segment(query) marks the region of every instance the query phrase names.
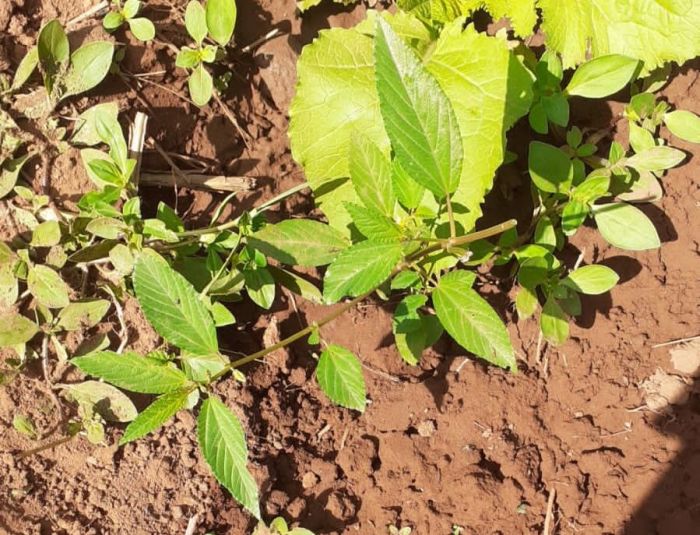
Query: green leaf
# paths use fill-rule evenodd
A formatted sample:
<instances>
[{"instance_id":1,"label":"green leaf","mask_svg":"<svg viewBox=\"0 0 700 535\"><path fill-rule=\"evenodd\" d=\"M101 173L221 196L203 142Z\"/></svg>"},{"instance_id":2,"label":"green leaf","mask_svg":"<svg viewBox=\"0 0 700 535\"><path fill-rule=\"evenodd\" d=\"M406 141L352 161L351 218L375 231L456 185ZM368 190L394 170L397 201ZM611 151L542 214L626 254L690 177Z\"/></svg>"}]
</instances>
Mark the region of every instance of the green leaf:
<instances>
[{"instance_id":1,"label":"green leaf","mask_svg":"<svg viewBox=\"0 0 700 535\"><path fill-rule=\"evenodd\" d=\"M31 156L29 154L16 159L6 160L0 168L0 199L3 198L13 190L16 185L20 173L22 168L26 162Z\"/></svg>"},{"instance_id":2,"label":"green leaf","mask_svg":"<svg viewBox=\"0 0 700 535\"><path fill-rule=\"evenodd\" d=\"M275 288L275 281L266 267L259 267L254 269L246 269L242 270L245 281L246 289L251 300L264 309L270 309L274 301L276 293Z\"/></svg>"},{"instance_id":3,"label":"green leaf","mask_svg":"<svg viewBox=\"0 0 700 535\"><path fill-rule=\"evenodd\" d=\"M32 234L31 245L34 247L51 247L58 244L61 239L61 232L59 222L50 220L41 223L35 228Z\"/></svg>"},{"instance_id":4,"label":"green leaf","mask_svg":"<svg viewBox=\"0 0 700 535\"><path fill-rule=\"evenodd\" d=\"M573 167L569 156L564 152L558 148L548 144L537 141L530 142L529 155L529 169L530 175L536 187L542 191L550 193L564 192L568 190L573 179Z\"/></svg>"},{"instance_id":5,"label":"green leaf","mask_svg":"<svg viewBox=\"0 0 700 535\"><path fill-rule=\"evenodd\" d=\"M586 179L573 190L571 195L573 199L582 203L590 203L604 196L608 193L610 186L610 179L609 172L602 170L597 174L591 173Z\"/></svg>"},{"instance_id":6,"label":"green leaf","mask_svg":"<svg viewBox=\"0 0 700 535\"><path fill-rule=\"evenodd\" d=\"M569 335L569 320L562 308L552 296L550 296L543 307L540 319L540 327L543 335L546 340L555 345L559 345L565 342Z\"/></svg>"},{"instance_id":7,"label":"green leaf","mask_svg":"<svg viewBox=\"0 0 700 535\"><path fill-rule=\"evenodd\" d=\"M603 98L618 92L630 83L640 64L638 60L627 56L614 54L598 57L581 65L575 72L565 90L568 95L592 98Z\"/></svg>"},{"instance_id":8,"label":"green leaf","mask_svg":"<svg viewBox=\"0 0 700 535\"><path fill-rule=\"evenodd\" d=\"M576 200L572 200L564 206L561 217L562 225L562 229L566 236L574 234L579 227L584 223L586 218L590 212L589 206L585 203Z\"/></svg>"},{"instance_id":9,"label":"green leaf","mask_svg":"<svg viewBox=\"0 0 700 535\"><path fill-rule=\"evenodd\" d=\"M44 265L35 265L28 270L27 283L29 291L37 300L41 304L49 308L65 308L69 303L69 297L70 289L57 272L50 268Z\"/></svg>"},{"instance_id":10,"label":"green leaf","mask_svg":"<svg viewBox=\"0 0 700 535\"><path fill-rule=\"evenodd\" d=\"M127 228L126 224L118 219L106 217L99 217L90 221L86 227L87 232L104 239L115 240L121 237L125 232Z\"/></svg>"},{"instance_id":11,"label":"green leaf","mask_svg":"<svg viewBox=\"0 0 700 535\"><path fill-rule=\"evenodd\" d=\"M63 80L65 88L61 98L83 93L97 86L107 75L111 66L114 49L113 43L102 41L94 41L84 45L72 54L69 68Z\"/></svg>"},{"instance_id":12,"label":"green leaf","mask_svg":"<svg viewBox=\"0 0 700 535\"><path fill-rule=\"evenodd\" d=\"M185 13L185 24L187 31L194 41L200 46L206 37L208 32L206 15L205 10L201 3L197 0L191 0L187 5Z\"/></svg>"},{"instance_id":13,"label":"green leaf","mask_svg":"<svg viewBox=\"0 0 700 535\"><path fill-rule=\"evenodd\" d=\"M673 61L682 64L700 54L700 10L693 9L681 15L665 7L666 0L635 0L633 4L595 0L539 0L538 6L542 11L543 21L542 28L548 47L562 54L564 67L568 68L586 60L588 56L598 57L608 54L623 54L643 61L646 72Z\"/></svg>"},{"instance_id":14,"label":"green leaf","mask_svg":"<svg viewBox=\"0 0 700 535\"><path fill-rule=\"evenodd\" d=\"M378 16L375 41L376 78L377 88L384 124L399 164L416 181L428 189L439 198L452 194L459 184L462 168L463 155L460 132L454 110L438 83L425 69L415 54L382 18Z\"/></svg>"},{"instance_id":15,"label":"green leaf","mask_svg":"<svg viewBox=\"0 0 700 535\"><path fill-rule=\"evenodd\" d=\"M653 224L642 211L626 203L610 203L612 204L597 205L592 208L595 221L602 236L612 245L621 249L638 251L658 248L660 244L660 239Z\"/></svg>"},{"instance_id":16,"label":"green leaf","mask_svg":"<svg viewBox=\"0 0 700 535\"><path fill-rule=\"evenodd\" d=\"M103 22L103 26L107 32L111 32L115 31L125 22L125 18L123 14L119 12L114 11L109 13L104 17Z\"/></svg>"},{"instance_id":17,"label":"green leaf","mask_svg":"<svg viewBox=\"0 0 700 535\"><path fill-rule=\"evenodd\" d=\"M189 76L188 83L189 90L193 101L197 106L202 107L208 104L212 96L213 90L213 80L211 76L204 66L200 64L193 71Z\"/></svg>"},{"instance_id":18,"label":"green leaf","mask_svg":"<svg viewBox=\"0 0 700 535\"><path fill-rule=\"evenodd\" d=\"M77 384L66 385L66 389L70 397L79 403L87 403L94 406L97 413L101 415L106 420L116 422L129 422L135 419L138 414L137 410L132 401L123 393L113 386L106 383L95 381L87 381Z\"/></svg>"},{"instance_id":19,"label":"green leaf","mask_svg":"<svg viewBox=\"0 0 700 535\"><path fill-rule=\"evenodd\" d=\"M97 299L93 300L75 302L71 303L58 314L58 326L63 329L69 331L75 331L84 329L88 329L96 325L103 319L110 307L110 302L103 299Z\"/></svg>"},{"instance_id":20,"label":"green leaf","mask_svg":"<svg viewBox=\"0 0 700 535\"><path fill-rule=\"evenodd\" d=\"M686 158L686 154L682 151L671 147L659 146L644 151L627 158L625 165L641 171L660 171L672 168L680 164Z\"/></svg>"},{"instance_id":21,"label":"green leaf","mask_svg":"<svg viewBox=\"0 0 700 535\"><path fill-rule=\"evenodd\" d=\"M235 0L207 0L206 11L206 21L210 36L220 45L224 47L228 44L233 35L235 27L237 15L237 10Z\"/></svg>"},{"instance_id":22,"label":"green leaf","mask_svg":"<svg viewBox=\"0 0 700 535\"><path fill-rule=\"evenodd\" d=\"M341 406L359 411L363 413L366 407L366 389L360 361L353 353L338 345L329 345L321 354L316 371L317 379L322 390L333 402Z\"/></svg>"},{"instance_id":23,"label":"green leaf","mask_svg":"<svg viewBox=\"0 0 700 535\"><path fill-rule=\"evenodd\" d=\"M164 361L148 357L144 357L132 352L121 354L105 351L74 358L70 361L85 373L98 377L120 388L134 392L150 394L161 394L181 390L187 384L187 378L183 372Z\"/></svg>"},{"instance_id":24,"label":"green leaf","mask_svg":"<svg viewBox=\"0 0 700 535\"><path fill-rule=\"evenodd\" d=\"M133 283L137 297L146 317L160 335L169 342L182 349L195 354L205 354L218 353L218 344L215 327L211 315L193 287L184 277L171 268L165 260L156 253L146 250L140 256L135 266Z\"/></svg>"},{"instance_id":25,"label":"green leaf","mask_svg":"<svg viewBox=\"0 0 700 535\"><path fill-rule=\"evenodd\" d=\"M365 207L369 208L389 217L393 217L396 201L392 186L392 175L391 162L370 138L358 133L352 140L349 158L349 170L354 189Z\"/></svg>"},{"instance_id":26,"label":"green leaf","mask_svg":"<svg viewBox=\"0 0 700 535\"><path fill-rule=\"evenodd\" d=\"M143 437L159 428L168 421L180 410L186 407L190 392L187 390L180 390L163 395L159 397L138 415L127 427L122 437L119 442L120 446Z\"/></svg>"},{"instance_id":27,"label":"green leaf","mask_svg":"<svg viewBox=\"0 0 700 535\"><path fill-rule=\"evenodd\" d=\"M235 324L236 322L235 316L230 311L226 306L219 302L215 302L211 304L210 310L216 326L218 328Z\"/></svg>"},{"instance_id":28,"label":"green leaf","mask_svg":"<svg viewBox=\"0 0 700 535\"><path fill-rule=\"evenodd\" d=\"M39 437L35 426L32 420L28 417L18 413L16 413L13 418L12 424L15 430L24 435L28 436L30 439L35 440Z\"/></svg>"},{"instance_id":29,"label":"green leaf","mask_svg":"<svg viewBox=\"0 0 700 535\"><path fill-rule=\"evenodd\" d=\"M91 107L79 115L76 121L73 135L70 141L74 144L89 146L94 146L104 141L98 132L98 124L101 123L108 125L108 130L121 130L118 120L119 107L117 102L106 102Z\"/></svg>"},{"instance_id":30,"label":"green leaf","mask_svg":"<svg viewBox=\"0 0 700 535\"><path fill-rule=\"evenodd\" d=\"M362 235L375 241L399 241L401 237L401 229L393 220L372 208L366 208L354 203L345 203L345 209L350 213L353 222Z\"/></svg>"},{"instance_id":31,"label":"green leaf","mask_svg":"<svg viewBox=\"0 0 700 535\"><path fill-rule=\"evenodd\" d=\"M404 361L412 365L418 364L425 349L436 342L443 333L443 328L437 317L423 315L417 310L426 304L428 298L423 295L410 295L403 299L395 310L392 329L394 334L397 348Z\"/></svg>"},{"instance_id":32,"label":"green leaf","mask_svg":"<svg viewBox=\"0 0 700 535\"><path fill-rule=\"evenodd\" d=\"M516 308L519 316L522 319L526 319L532 316L537 310L539 303L536 291L532 290L526 286L521 286L518 290L515 301Z\"/></svg>"},{"instance_id":33,"label":"green leaf","mask_svg":"<svg viewBox=\"0 0 700 535\"><path fill-rule=\"evenodd\" d=\"M198 418L198 438L202 453L217 479L232 494L234 498L250 512L255 518L260 519L260 514L258 494L256 483L246 466L248 454L243 429L238 419L218 398L210 397L202 405Z\"/></svg>"},{"instance_id":34,"label":"green leaf","mask_svg":"<svg viewBox=\"0 0 700 535\"><path fill-rule=\"evenodd\" d=\"M13 347L28 342L39 332L39 328L36 323L17 313L11 312L0 315L0 348Z\"/></svg>"},{"instance_id":35,"label":"green leaf","mask_svg":"<svg viewBox=\"0 0 700 535\"><path fill-rule=\"evenodd\" d=\"M21 88L29 79L36 69L39 63L38 48L37 46L30 48L22 59L16 70L12 83L11 89L15 91Z\"/></svg>"},{"instance_id":36,"label":"green leaf","mask_svg":"<svg viewBox=\"0 0 700 535\"><path fill-rule=\"evenodd\" d=\"M183 369L188 379L201 383L208 383L211 377L223 370L229 361L219 354L213 354L211 355L183 355L181 358Z\"/></svg>"},{"instance_id":37,"label":"green leaf","mask_svg":"<svg viewBox=\"0 0 700 535\"><path fill-rule=\"evenodd\" d=\"M148 19L144 17L137 18L128 19L128 24L131 31L134 36L137 39L144 42L151 41L155 36L156 31L153 23Z\"/></svg>"},{"instance_id":38,"label":"green leaf","mask_svg":"<svg viewBox=\"0 0 700 535\"><path fill-rule=\"evenodd\" d=\"M130 19L136 16L140 9L141 5L140 0L126 0L123 5L122 12L125 18Z\"/></svg>"},{"instance_id":39,"label":"green leaf","mask_svg":"<svg viewBox=\"0 0 700 535\"><path fill-rule=\"evenodd\" d=\"M196 68L201 62L201 57L199 51L191 49L187 47L183 47L183 48L179 50L176 59L176 66L180 68L191 69ZM196 0L192 0L195 2L196 4Z\"/></svg>"},{"instance_id":40,"label":"green leaf","mask_svg":"<svg viewBox=\"0 0 700 535\"><path fill-rule=\"evenodd\" d=\"M341 251L348 247L348 242L340 232L331 226L315 221L303 219L289 219L273 225L267 225L248 238L248 244L284 264L309 267L325 265L333 261Z\"/></svg>"},{"instance_id":41,"label":"green leaf","mask_svg":"<svg viewBox=\"0 0 700 535\"><path fill-rule=\"evenodd\" d=\"M516 371L517 367L514 353L508 333L501 319L491 306L471 288L475 275L464 271L454 271L442 277L433 293L433 301L438 318L449 334L465 349L493 364Z\"/></svg>"},{"instance_id":42,"label":"green leaf","mask_svg":"<svg viewBox=\"0 0 700 535\"><path fill-rule=\"evenodd\" d=\"M268 270L276 282L296 294L313 303L319 304L323 304L323 297L320 291L315 285L303 278L289 271L272 266L267 266Z\"/></svg>"},{"instance_id":43,"label":"green leaf","mask_svg":"<svg viewBox=\"0 0 700 535\"><path fill-rule=\"evenodd\" d=\"M570 114L570 109L568 101L566 97L560 93L556 93L550 96L543 96L541 101L545 112L549 120L553 123L563 127L568 126Z\"/></svg>"},{"instance_id":44,"label":"green leaf","mask_svg":"<svg viewBox=\"0 0 700 535\"><path fill-rule=\"evenodd\" d=\"M673 135L686 141L696 143L700 143L700 117L693 112L682 110L678 110L665 114L664 118L664 122Z\"/></svg>"},{"instance_id":45,"label":"green leaf","mask_svg":"<svg viewBox=\"0 0 700 535\"><path fill-rule=\"evenodd\" d=\"M578 292L589 295L598 295L607 292L615 286L619 280L618 274L609 267L601 265L588 265L577 269L571 272L561 283Z\"/></svg>"},{"instance_id":46,"label":"green leaf","mask_svg":"<svg viewBox=\"0 0 700 535\"><path fill-rule=\"evenodd\" d=\"M425 194L425 188L413 180L405 171L395 159L392 163L392 185L398 199L403 206L411 210L418 208Z\"/></svg>"},{"instance_id":47,"label":"green leaf","mask_svg":"<svg viewBox=\"0 0 700 535\"><path fill-rule=\"evenodd\" d=\"M402 258L402 246L397 243L376 242L368 240L354 245L340 253L334 262L328 267L324 279L324 300L328 303L334 303L346 296L356 297L365 293L378 286L388 278L394 268Z\"/></svg>"},{"instance_id":48,"label":"green leaf","mask_svg":"<svg viewBox=\"0 0 700 535\"><path fill-rule=\"evenodd\" d=\"M37 43L38 57L44 76L44 81L48 93L51 94L53 90L53 84L56 76L60 71L63 65L68 61L70 54L69 42L61 23L57 20L52 20L42 27L39 34Z\"/></svg>"}]
</instances>

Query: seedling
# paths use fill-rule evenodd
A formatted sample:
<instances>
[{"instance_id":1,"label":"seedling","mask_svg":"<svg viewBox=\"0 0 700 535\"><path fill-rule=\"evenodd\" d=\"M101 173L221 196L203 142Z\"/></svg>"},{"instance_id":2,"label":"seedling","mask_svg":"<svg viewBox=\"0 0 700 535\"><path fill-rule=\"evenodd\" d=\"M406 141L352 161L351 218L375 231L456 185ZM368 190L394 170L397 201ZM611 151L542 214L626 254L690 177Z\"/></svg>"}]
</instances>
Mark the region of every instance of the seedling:
<instances>
[{"instance_id":1,"label":"seedling","mask_svg":"<svg viewBox=\"0 0 700 535\"><path fill-rule=\"evenodd\" d=\"M194 41L194 47L184 46L178 53L176 60L176 65L181 68L187 69L189 73L188 84L190 94L194 103L200 106L205 106L212 97L214 86L214 79L204 64L212 64L223 57L223 50L233 38L237 12L235 0L207 0L205 8L198 0L191 0L187 6L185 14L185 23L188 34Z\"/></svg>"},{"instance_id":2,"label":"seedling","mask_svg":"<svg viewBox=\"0 0 700 535\"><path fill-rule=\"evenodd\" d=\"M109 32L114 32L126 24L136 39L146 42L152 40L155 36L155 28L152 22L146 17L138 17L141 7L141 0L127 0L123 2L120 0L112 0L112 10L103 18L103 26Z\"/></svg>"},{"instance_id":3,"label":"seedling","mask_svg":"<svg viewBox=\"0 0 700 535\"><path fill-rule=\"evenodd\" d=\"M30 49L19 65L9 91L13 93L21 89L38 67L42 75L44 87L42 97L38 103L24 112L34 117L44 116L51 112L59 102L69 97L86 92L98 85L106 77L112 63L114 48L112 43L104 41L95 41L87 43L71 53L69 43L64 29L58 20L51 20L40 30L37 45Z\"/></svg>"},{"instance_id":4,"label":"seedling","mask_svg":"<svg viewBox=\"0 0 700 535\"><path fill-rule=\"evenodd\" d=\"M303 528L289 528L285 520L281 517L277 517L272 521L268 527L261 523L256 528L252 535L314 535L312 532Z\"/></svg>"}]
</instances>

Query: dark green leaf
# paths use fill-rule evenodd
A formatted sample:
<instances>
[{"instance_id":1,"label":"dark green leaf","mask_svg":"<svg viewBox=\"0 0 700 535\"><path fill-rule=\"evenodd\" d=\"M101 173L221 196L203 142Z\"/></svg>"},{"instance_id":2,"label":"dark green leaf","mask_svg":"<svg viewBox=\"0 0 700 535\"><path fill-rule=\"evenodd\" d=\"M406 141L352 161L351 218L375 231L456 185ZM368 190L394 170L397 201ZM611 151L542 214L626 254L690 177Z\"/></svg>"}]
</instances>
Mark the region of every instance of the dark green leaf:
<instances>
[{"instance_id":1,"label":"dark green leaf","mask_svg":"<svg viewBox=\"0 0 700 535\"><path fill-rule=\"evenodd\" d=\"M567 191L570 186L573 179L573 167L569 156L558 148L548 144L536 141L530 143L529 156L529 171L532 179L537 188L544 192L552 193L563 192Z\"/></svg>"}]
</instances>

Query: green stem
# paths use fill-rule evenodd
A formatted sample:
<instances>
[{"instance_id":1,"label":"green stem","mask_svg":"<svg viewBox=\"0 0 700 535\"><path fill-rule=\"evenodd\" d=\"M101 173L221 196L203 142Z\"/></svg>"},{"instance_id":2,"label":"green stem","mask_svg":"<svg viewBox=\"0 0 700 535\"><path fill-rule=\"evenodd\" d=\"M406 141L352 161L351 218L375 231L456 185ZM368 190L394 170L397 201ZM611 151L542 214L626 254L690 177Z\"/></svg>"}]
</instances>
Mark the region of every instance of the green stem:
<instances>
[{"instance_id":1,"label":"green stem","mask_svg":"<svg viewBox=\"0 0 700 535\"><path fill-rule=\"evenodd\" d=\"M371 295L377 287L355 298L339 307L328 315L275 344L232 362L212 377L210 382L216 381L231 370L242 366L263 357L296 341L308 335L313 331L333 321ZM516 226L517 221L512 219L495 226L463 236L449 239L444 242L432 245L409 256L394 269L386 280L391 279L415 262L435 252L467 244L496 235Z\"/></svg>"},{"instance_id":2,"label":"green stem","mask_svg":"<svg viewBox=\"0 0 700 535\"><path fill-rule=\"evenodd\" d=\"M450 238L455 240L456 236L456 228L453 210L450 196L449 193L446 197L446 204L448 215L449 224L450 232Z\"/></svg>"}]
</instances>

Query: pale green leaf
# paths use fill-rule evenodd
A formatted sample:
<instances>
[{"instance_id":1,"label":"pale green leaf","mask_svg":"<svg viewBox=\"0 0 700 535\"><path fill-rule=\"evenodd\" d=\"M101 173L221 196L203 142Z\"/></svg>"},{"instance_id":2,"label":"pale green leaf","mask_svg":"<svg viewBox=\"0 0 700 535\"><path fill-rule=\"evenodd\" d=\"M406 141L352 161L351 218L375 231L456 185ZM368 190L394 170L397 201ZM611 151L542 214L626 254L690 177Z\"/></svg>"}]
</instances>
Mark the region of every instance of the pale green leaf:
<instances>
[{"instance_id":1,"label":"pale green leaf","mask_svg":"<svg viewBox=\"0 0 700 535\"><path fill-rule=\"evenodd\" d=\"M379 212L371 208L366 208L354 203L346 203L345 208L350 214L354 224L362 235L375 241L398 241L401 237L401 229L393 220Z\"/></svg>"},{"instance_id":2,"label":"pale green leaf","mask_svg":"<svg viewBox=\"0 0 700 535\"><path fill-rule=\"evenodd\" d=\"M175 391L181 389L187 382L187 378L183 372L164 361L148 357L144 357L132 352L121 354L105 351L71 359L71 363L81 369L84 373L101 378L118 387L127 390L140 393L161 394Z\"/></svg>"},{"instance_id":3,"label":"pale green leaf","mask_svg":"<svg viewBox=\"0 0 700 535\"><path fill-rule=\"evenodd\" d=\"M71 303L65 308L60 311L58 315L58 326L65 330L72 331L91 328L96 325L103 319L110 307L110 301L103 299L94 299L96 300L80 301Z\"/></svg>"},{"instance_id":4,"label":"pale green leaf","mask_svg":"<svg viewBox=\"0 0 700 535\"><path fill-rule=\"evenodd\" d=\"M581 293L589 295L598 295L607 292L615 286L619 280L618 274L609 267L601 265L587 265L579 268L571 272L561 283Z\"/></svg>"},{"instance_id":5,"label":"pale green leaf","mask_svg":"<svg viewBox=\"0 0 700 535\"><path fill-rule=\"evenodd\" d=\"M551 295L543 307L540 319L540 327L543 335L546 340L555 345L559 345L566 341L569 335L569 320L566 314L562 308Z\"/></svg>"},{"instance_id":6,"label":"pale green leaf","mask_svg":"<svg viewBox=\"0 0 700 535\"><path fill-rule=\"evenodd\" d=\"M28 342L40 331L36 323L17 313L11 312L0 315L0 347L4 348L9 347L13 347Z\"/></svg>"},{"instance_id":7,"label":"pale green leaf","mask_svg":"<svg viewBox=\"0 0 700 535\"><path fill-rule=\"evenodd\" d=\"M69 60L70 50L68 39L60 21L56 20L51 20L41 28L37 42L38 60L41 65L46 87L48 93L52 93L54 80L64 64Z\"/></svg>"},{"instance_id":8,"label":"pale green leaf","mask_svg":"<svg viewBox=\"0 0 700 535\"><path fill-rule=\"evenodd\" d=\"M521 286L518 290L515 301L516 308L521 319L526 319L532 316L536 311L539 304L537 294L536 292L525 286Z\"/></svg>"},{"instance_id":9,"label":"pale green leaf","mask_svg":"<svg viewBox=\"0 0 700 535\"><path fill-rule=\"evenodd\" d=\"M356 244L340 253L334 262L328 267L324 279L324 300L329 303L334 303L346 296L356 297L365 293L378 286L388 278L394 268L402 258L402 246L397 243L374 242L368 240Z\"/></svg>"},{"instance_id":10,"label":"pale green leaf","mask_svg":"<svg viewBox=\"0 0 700 535\"><path fill-rule=\"evenodd\" d=\"M226 358L219 354L205 355L192 355L186 354L181 357L182 366L187 378L195 382L208 383L209 379L224 369L228 362Z\"/></svg>"},{"instance_id":11,"label":"pale green leaf","mask_svg":"<svg viewBox=\"0 0 700 535\"><path fill-rule=\"evenodd\" d=\"M542 28L546 37L547 46L561 54L565 69L574 66L590 58L610 54L621 54L644 61L645 72L672 61L682 64L700 54L700 5L696 1L690 10L681 15L675 10L671 10L661 4L671 4L663 0L628 0L624 2L612 2L608 0L539 0L538 4L543 16Z\"/></svg>"},{"instance_id":12,"label":"pale green leaf","mask_svg":"<svg viewBox=\"0 0 700 535\"><path fill-rule=\"evenodd\" d=\"M31 155L30 154L13 159L5 161L0 168L0 199L1 199L11 192L16 185L22 168Z\"/></svg>"},{"instance_id":13,"label":"pale green leaf","mask_svg":"<svg viewBox=\"0 0 700 535\"><path fill-rule=\"evenodd\" d=\"M382 152L372 140L359 133L352 137L349 158L349 171L353 186L359 198L366 207L388 216L393 216L396 202L392 186L392 174L391 163L387 156Z\"/></svg>"},{"instance_id":14,"label":"pale green leaf","mask_svg":"<svg viewBox=\"0 0 700 535\"><path fill-rule=\"evenodd\" d=\"M188 83L190 94L194 103L198 106L202 107L208 104L213 94L213 80L211 75L201 63L193 71L189 76Z\"/></svg>"},{"instance_id":15,"label":"pale green leaf","mask_svg":"<svg viewBox=\"0 0 700 535\"><path fill-rule=\"evenodd\" d=\"M218 353L218 344L214 323L208 310L191 284L181 275L170 267L166 261L156 253L146 250L140 256L135 266L133 283L137 297L146 317L160 335L169 342L182 349L197 354L205 354Z\"/></svg>"},{"instance_id":16,"label":"pale green leaf","mask_svg":"<svg viewBox=\"0 0 700 535\"><path fill-rule=\"evenodd\" d=\"M103 41L94 41L84 45L72 54L69 68L63 80L64 89L61 98L83 93L97 86L106 76L112 63L112 59L114 51L114 46L111 42Z\"/></svg>"},{"instance_id":17,"label":"pale green leaf","mask_svg":"<svg viewBox=\"0 0 700 535\"><path fill-rule=\"evenodd\" d=\"M248 453L243 429L238 419L218 398L210 397L202 405L198 418L198 438L202 453L217 479L233 496L236 500L258 519L260 519L259 499L256 483L246 466Z\"/></svg>"},{"instance_id":18,"label":"pale green leaf","mask_svg":"<svg viewBox=\"0 0 700 535\"><path fill-rule=\"evenodd\" d=\"M144 42L151 41L155 36L156 31L153 23L148 18L143 17L129 19L127 22L132 33L136 39Z\"/></svg>"},{"instance_id":19,"label":"pale green leaf","mask_svg":"<svg viewBox=\"0 0 700 535\"><path fill-rule=\"evenodd\" d=\"M366 405L366 389L360 361L353 353L338 345L329 345L321 354L316 371L317 379L322 390L333 402L344 407L364 412Z\"/></svg>"},{"instance_id":20,"label":"pale green leaf","mask_svg":"<svg viewBox=\"0 0 700 535\"><path fill-rule=\"evenodd\" d=\"M464 271L455 271L442 277L433 293L433 301L438 318L449 334L463 347L472 353L495 365L515 371L517 369L515 357L508 333L501 319L493 309L471 286L474 280L474 275Z\"/></svg>"},{"instance_id":21,"label":"pale green leaf","mask_svg":"<svg viewBox=\"0 0 700 535\"><path fill-rule=\"evenodd\" d=\"M644 151L634 155L626 159L625 165L641 171L660 171L672 168L680 164L686 158L686 154L681 150L670 147L662 146L658 146Z\"/></svg>"},{"instance_id":22,"label":"pale green leaf","mask_svg":"<svg viewBox=\"0 0 700 535\"><path fill-rule=\"evenodd\" d=\"M58 244L61 239L61 232L59 223L56 221L50 220L41 223L33 230L31 244L34 247L51 247Z\"/></svg>"},{"instance_id":23,"label":"pale green leaf","mask_svg":"<svg viewBox=\"0 0 700 535\"><path fill-rule=\"evenodd\" d=\"M206 11L206 21L209 33L214 40L221 46L226 46L232 38L235 27L237 15L237 9L235 0L207 0Z\"/></svg>"},{"instance_id":24,"label":"pale green leaf","mask_svg":"<svg viewBox=\"0 0 700 535\"><path fill-rule=\"evenodd\" d=\"M678 110L665 114L664 122L673 135L687 141L695 143L700 143L700 117L693 112L682 110Z\"/></svg>"},{"instance_id":25,"label":"pale green leaf","mask_svg":"<svg viewBox=\"0 0 700 535\"><path fill-rule=\"evenodd\" d=\"M28 80L34 72L39 62L38 47L31 47L22 59L16 70L12 83L11 90L19 90Z\"/></svg>"},{"instance_id":26,"label":"pale green leaf","mask_svg":"<svg viewBox=\"0 0 700 535\"><path fill-rule=\"evenodd\" d=\"M590 98L602 98L613 94L624 88L632 79L639 66L639 60L618 54L599 56L585 63L578 67L566 88L566 94L573 96L580 96Z\"/></svg>"},{"instance_id":27,"label":"pale green leaf","mask_svg":"<svg viewBox=\"0 0 700 535\"><path fill-rule=\"evenodd\" d=\"M95 105L89 108L84 112L79 115L75 123L74 132L71 141L74 144L89 146L94 146L104 141L98 132L97 126L100 122L108 124L110 130L121 130L118 121L119 106L117 102L113 101Z\"/></svg>"},{"instance_id":28,"label":"pale green leaf","mask_svg":"<svg viewBox=\"0 0 700 535\"><path fill-rule=\"evenodd\" d=\"M659 248L660 240L654 225L642 211L632 205L624 203L612 203L594 206L593 213L595 221L602 236L611 244L621 249L638 251Z\"/></svg>"},{"instance_id":29,"label":"pale green leaf","mask_svg":"<svg viewBox=\"0 0 700 535\"><path fill-rule=\"evenodd\" d=\"M119 445L123 445L132 441L140 438L156 430L173 417L176 413L187 405L188 398L191 393L187 390L180 390L163 395L159 397L138 415L127 427L122 437L119 442Z\"/></svg>"},{"instance_id":30,"label":"pale green leaf","mask_svg":"<svg viewBox=\"0 0 700 535\"><path fill-rule=\"evenodd\" d=\"M382 18L378 16L375 41L376 82L384 124L398 162L409 175L439 198L452 194L459 184L462 168L463 155L460 132L455 114L449 101L437 82L425 69L416 55Z\"/></svg>"},{"instance_id":31,"label":"pale green leaf","mask_svg":"<svg viewBox=\"0 0 700 535\"><path fill-rule=\"evenodd\" d=\"M313 303L321 304L324 300L320 290L313 284L295 273L270 265L266 267L276 282L296 294Z\"/></svg>"},{"instance_id":32,"label":"pale green leaf","mask_svg":"<svg viewBox=\"0 0 700 535\"><path fill-rule=\"evenodd\" d=\"M318 266L325 265L331 262L337 257L338 253L348 247L348 242L340 232L333 227L316 221L301 219L290 219L271 225L267 225L247 239L249 244L266 255L286 264L300 266Z\"/></svg>"},{"instance_id":33,"label":"pale green leaf","mask_svg":"<svg viewBox=\"0 0 700 535\"><path fill-rule=\"evenodd\" d=\"M78 384L64 385L70 397L79 403L86 403L94 406L97 413L107 420L117 422L129 422L135 419L138 413L136 408L131 400L122 392L113 386L106 383L95 381L86 381Z\"/></svg>"},{"instance_id":34,"label":"pale green leaf","mask_svg":"<svg viewBox=\"0 0 700 535\"><path fill-rule=\"evenodd\" d=\"M201 3L197 0L191 0L187 5L185 13L185 25L188 33L197 44L201 44L206 37L208 32L206 15L205 10Z\"/></svg>"},{"instance_id":35,"label":"pale green leaf","mask_svg":"<svg viewBox=\"0 0 700 535\"><path fill-rule=\"evenodd\" d=\"M27 285L30 292L37 300L41 304L49 308L65 308L69 303L69 296L70 290L67 284L63 281L58 273L52 269L44 265L35 265L29 269L27 280Z\"/></svg>"}]
</instances>

